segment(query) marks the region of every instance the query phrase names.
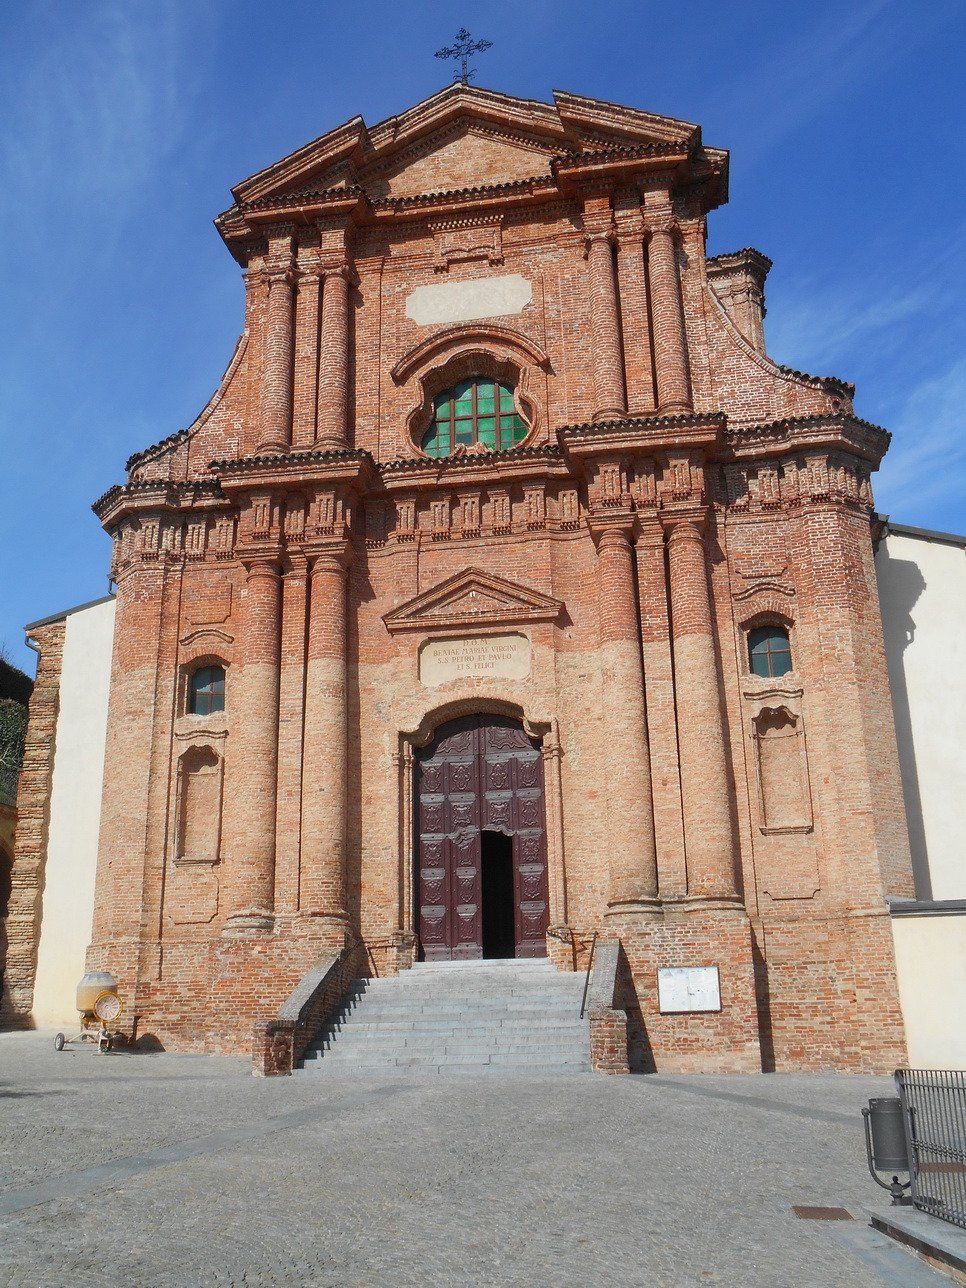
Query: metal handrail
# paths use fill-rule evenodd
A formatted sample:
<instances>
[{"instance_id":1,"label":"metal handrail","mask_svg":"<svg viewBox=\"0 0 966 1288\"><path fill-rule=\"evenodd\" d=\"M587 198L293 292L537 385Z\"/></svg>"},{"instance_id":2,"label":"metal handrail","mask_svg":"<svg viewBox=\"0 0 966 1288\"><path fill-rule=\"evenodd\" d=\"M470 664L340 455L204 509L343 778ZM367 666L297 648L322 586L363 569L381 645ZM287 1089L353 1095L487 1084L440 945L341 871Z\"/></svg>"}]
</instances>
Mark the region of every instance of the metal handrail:
<instances>
[{"instance_id":1,"label":"metal handrail","mask_svg":"<svg viewBox=\"0 0 966 1288\"><path fill-rule=\"evenodd\" d=\"M585 1013L590 977L594 956L598 933L594 932L591 943L586 973L579 1018L583 1018Z\"/></svg>"},{"instance_id":2,"label":"metal handrail","mask_svg":"<svg viewBox=\"0 0 966 1288\"><path fill-rule=\"evenodd\" d=\"M896 1071L895 1078L902 1107L907 1153L910 1161L911 1197L915 1208L966 1229L966 1071L901 1069Z\"/></svg>"}]
</instances>

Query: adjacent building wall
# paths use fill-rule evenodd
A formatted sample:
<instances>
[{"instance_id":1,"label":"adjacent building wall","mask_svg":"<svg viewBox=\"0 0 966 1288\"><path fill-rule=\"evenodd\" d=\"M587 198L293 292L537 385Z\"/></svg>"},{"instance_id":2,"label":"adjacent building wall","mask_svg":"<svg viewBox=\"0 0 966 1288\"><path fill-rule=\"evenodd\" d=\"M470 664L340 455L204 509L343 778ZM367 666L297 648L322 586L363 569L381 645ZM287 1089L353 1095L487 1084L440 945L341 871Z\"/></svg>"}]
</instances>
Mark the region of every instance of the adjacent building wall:
<instances>
[{"instance_id":1,"label":"adjacent building wall","mask_svg":"<svg viewBox=\"0 0 966 1288\"><path fill-rule=\"evenodd\" d=\"M892 917L900 997L905 1023L910 1066L919 1068L966 1069L966 1007L964 1003L963 982L966 977L966 902L956 911L908 911Z\"/></svg>"},{"instance_id":2,"label":"adjacent building wall","mask_svg":"<svg viewBox=\"0 0 966 1288\"><path fill-rule=\"evenodd\" d=\"M966 1011L962 984L966 971L966 683L966 538L889 524L878 546L876 567L904 793L916 882L917 901L894 904L892 923L899 987L911 1065L920 1067L966 1069Z\"/></svg>"},{"instance_id":3,"label":"adjacent building wall","mask_svg":"<svg viewBox=\"0 0 966 1288\"><path fill-rule=\"evenodd\" d=\"M76 1023L75 988L85 969L85 954L91 935L115 606L112 598L67 616L53 770L45 881L42 899L42 919L33 1002L33 1019L38 1026L62 1026Z\"/></svg>"},{"instance_id":4,"label":"adjacent building wall","mask_svg":"<svg viewBox=\"0 0 966 1288\"><path fill-rule=\"evenodd\" d=\"M16 1026L73 1026L77 1020L74 999L76 986L85 969L85 952L91 932L115 606L113 596L51 616L25 628L39 655L37 678L31 700L27 740L18 793L18 815L7 930L6 965L0 1022Z\"/></svg>"},{"instance_id":5,"label":"adjacent building wall","mask_svg":"<svg viewBox=\"0 0 966 1288\"><path fill-rule=\"evenodd\" d=\"M966 899L966 591L966 538L889 524L877 548L876 567L904 793L918 898L924 900Z\"/></svg>"}]
</instances>

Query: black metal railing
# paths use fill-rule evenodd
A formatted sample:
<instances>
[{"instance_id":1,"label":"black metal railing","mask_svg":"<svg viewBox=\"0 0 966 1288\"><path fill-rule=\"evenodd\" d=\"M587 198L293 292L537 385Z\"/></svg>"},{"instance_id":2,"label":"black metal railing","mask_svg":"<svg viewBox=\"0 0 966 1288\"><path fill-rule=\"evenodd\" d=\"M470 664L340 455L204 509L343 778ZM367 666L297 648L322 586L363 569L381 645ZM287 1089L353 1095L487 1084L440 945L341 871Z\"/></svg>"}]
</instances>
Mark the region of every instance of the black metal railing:
<instances>
[{"instance_id":1,"label":"black metal railing","mask_svg":"<svg viewBox=\"0 0 966 1288\"><path fill-rule=\"evenodd\" d=\"M966 1229L966 1072L930 1070L901 1069L896 1071L895 1078L902 1108L907 1150L910 1162L911 1198L917 1208Z\"/></svg>"}]
</instances>

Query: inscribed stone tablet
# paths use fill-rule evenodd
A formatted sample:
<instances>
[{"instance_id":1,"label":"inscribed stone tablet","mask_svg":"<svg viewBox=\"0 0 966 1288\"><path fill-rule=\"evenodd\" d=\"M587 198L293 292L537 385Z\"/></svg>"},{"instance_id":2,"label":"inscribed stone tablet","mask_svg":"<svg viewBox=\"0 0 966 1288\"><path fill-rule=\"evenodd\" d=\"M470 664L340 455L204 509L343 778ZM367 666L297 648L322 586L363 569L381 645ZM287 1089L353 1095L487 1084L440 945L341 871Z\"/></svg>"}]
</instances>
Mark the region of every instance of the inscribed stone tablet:
<instances>
[{"instance_id":1,"label":"inscribed stone tablet","mask_svg":"<svg viewBox=\"0 0 966 1288\"><path fill-rule=\"evenodd\" d=\"M716 967L658 968L659 1009L663 1013L688 1012L715 1012L721 1010L719 973Z\"/></svg>"},{"instance_id":2,"label":"inscribed stone tablet","mask_svg":"<svg viewBox=\"0 0 966 1288\"><path fill-rule=\"evenodd\" d=\"M513 634L430 640L421 646L418 663L420 681L427 686L437 686L458 678L473 677L521 680L529 676L531 657L530 641L525 635Z\"/></svg>"},{"instance_id":3,"label":"inscribed stone tablet","mask_svg":"<svg viewBox=\"0 0 966 1288\"><path fill-rule=\"evenodd\" d=\"M422 286L417 288L406 298L406 316L421 326L443 323L453 323L519 314L532 301L532 282L517 274Z\"/></svg>"}]
</instances>

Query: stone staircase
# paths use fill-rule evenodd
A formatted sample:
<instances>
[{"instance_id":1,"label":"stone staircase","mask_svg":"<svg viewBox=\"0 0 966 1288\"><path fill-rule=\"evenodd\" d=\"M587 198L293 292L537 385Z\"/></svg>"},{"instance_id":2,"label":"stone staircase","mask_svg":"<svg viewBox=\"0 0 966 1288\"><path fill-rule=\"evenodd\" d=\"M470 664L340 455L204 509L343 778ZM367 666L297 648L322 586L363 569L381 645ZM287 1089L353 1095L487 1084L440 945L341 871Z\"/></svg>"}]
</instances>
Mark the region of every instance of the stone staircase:
<instances>
[{"instance_id":1,"label":"stone staircase","mask_svg":"<svg viewBox=\"0 0 966 1288\"><path fill-rule=\"evenodd\" d=\"M588 1020L578 1018L585 975L559 972L545 959L487 960L421 963L393 978L353 981L341 1007L306 1054L300 1074L322 1075L429 1074L495 1074L513 1071L540 1074L587 1072L591 1070Z\"/></svg>"}]
</instances>

